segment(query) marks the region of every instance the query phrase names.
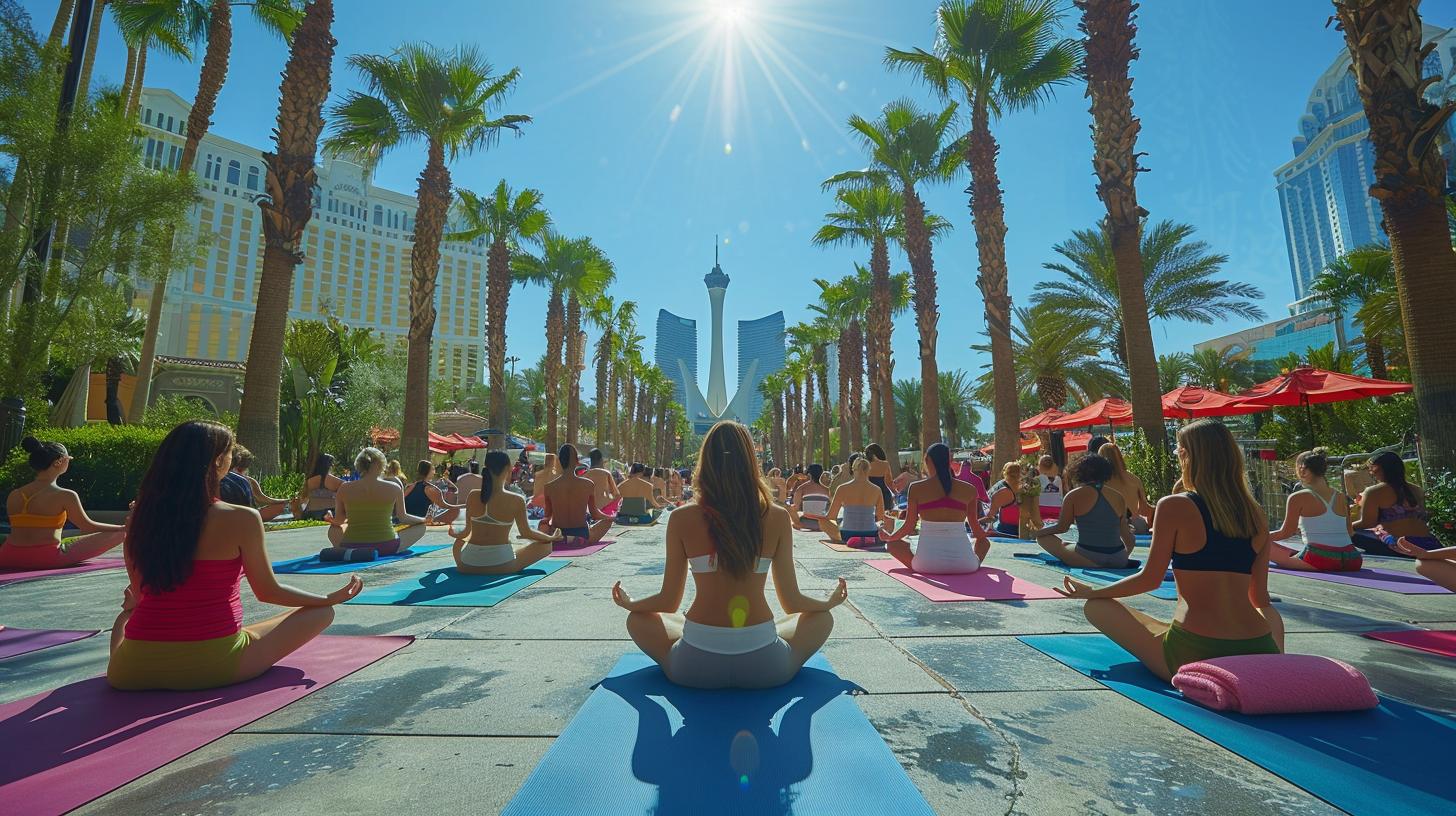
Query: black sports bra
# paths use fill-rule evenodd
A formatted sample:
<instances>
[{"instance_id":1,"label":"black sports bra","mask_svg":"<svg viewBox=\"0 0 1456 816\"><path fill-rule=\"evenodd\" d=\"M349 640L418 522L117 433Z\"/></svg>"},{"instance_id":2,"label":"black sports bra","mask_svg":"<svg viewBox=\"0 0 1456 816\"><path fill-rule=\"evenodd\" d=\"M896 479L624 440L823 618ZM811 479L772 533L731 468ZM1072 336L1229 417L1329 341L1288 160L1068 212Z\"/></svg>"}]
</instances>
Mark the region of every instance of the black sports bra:
<instances>
[{"instance_id":1,"label":"black sports bra","mask_svg":"<svg viewBox=\"0 0 1456 816\"><path fill-rule=\"evenodd\" d=\"M1258 554L1252 547L1252 538L1247 537L1237 538L1228 536L1216 530L1204 500L1193 491L1181 494L1193 501L1201 515L1206 535L1206 545L1195 553L1180 553L1175 550L1172 555L1172 567L1176 570L1201 571L1217 571L1250 574Z\"/></svg>"}]
</instances>

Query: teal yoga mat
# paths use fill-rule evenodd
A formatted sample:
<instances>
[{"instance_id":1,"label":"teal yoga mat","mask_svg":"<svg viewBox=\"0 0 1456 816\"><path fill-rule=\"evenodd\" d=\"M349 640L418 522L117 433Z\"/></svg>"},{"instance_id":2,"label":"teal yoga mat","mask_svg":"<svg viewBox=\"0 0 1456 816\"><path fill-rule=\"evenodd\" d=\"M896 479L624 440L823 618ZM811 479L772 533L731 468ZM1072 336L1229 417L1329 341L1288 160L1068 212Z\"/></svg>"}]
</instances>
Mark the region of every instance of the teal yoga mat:
<instances>
[{"instance_id":1,"label":"teal yoga mat","mask_svg":"<svg viewBox=\"0 0 1456 816\"><path fill-rule=\"evenodd\" d=\"M464 607L491 607L549 575L569 565L570 561L559 559L543 559L522 572L500 575L467 575L459 573L453 567L431 570L418 577L366 591L345 603L352 604L375 605Z\"/></svg>"},{"instance_id":2,"label":"teal yoga mat","mask_svg":"<svg viewBox=\"0 0 1456 816\"><path fill-rule=\"evenodd\" d=\"M378 557L374 561L356 562L322 562L316 553L311 556L272 563L275 574L345 574L372 567L404 560L452 546L451 545L416 545L398 554Z\"/></svg>"},{"instance_id":3,"label":"teal yoga mat","mask_svg":"<svg viewBox=\"0 0 1456 816\"><path fill-rule=\"evenodd\" d=\"M901 816L932 816L933 812L873 726L846 693L857 687L837 676L822 656L816 655L789 684L765 690L695 690L673 685L650 659L639 653L626 654L598 685L507 806L501 816L551 816L575 814L727 816L731 814L793 814L797 816L833 816L874 813Z\"/></svg>"},{"instance_id":4,"label":"teal yoga mat","mask_svg":"<svg viewBox=\"0 0 1456 816\"><path fill-rule=\"evenodd\" d=\"M1445 756L1456 742L1456 719L1381 696L1379 708L1358 712L1252 716L1214 711L1184 699L1175 689L1159 680L1127 652L1101 634L1081 635L1024 636L1018 639L1109 688L1300 787L1328 803L1355 816L1456 813L1456 789L1428 758Z\"/></svg>"},{"instance_id":5,"label":"teal yoga mat","mask_svg":"<svg viewBox=\"0 0 1456 816\"><path fill-rule=\"evenodd\" d=\"M1137 569L1098 569L1070 567L1048 553L1041 553L1015 553L1015 557L1032 561L1038 564L1101 584L1110 584L1134 574ZM1176 585L1169 571L1160 586L1147 594L1161 599L1176 600L1177 596Z\"/></svg>"}]
</instances>

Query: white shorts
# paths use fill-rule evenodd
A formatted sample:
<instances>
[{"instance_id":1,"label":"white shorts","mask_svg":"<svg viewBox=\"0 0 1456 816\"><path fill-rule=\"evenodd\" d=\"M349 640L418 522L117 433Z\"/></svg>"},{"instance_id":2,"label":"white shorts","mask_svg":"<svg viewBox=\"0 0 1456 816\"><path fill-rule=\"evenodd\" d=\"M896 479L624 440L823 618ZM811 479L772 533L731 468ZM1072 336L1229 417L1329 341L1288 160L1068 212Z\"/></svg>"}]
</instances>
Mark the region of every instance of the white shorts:
<instances>
[{"instance_id":1,"label":"white shorts","mask_svg":"<svg viewBox=\"0 0 1456 816\"><path fill-rule=\"evenodd\" d=\"M961 574L974 572L979 568L980 563L973 549L971 538L963 522L938 522L921 520L920 524L921 530L912 560L912 570L924 574Z\"/></svg>"},{"instance_id":2,"label":"white shorts","mask_svg":"<svg viewBox=\"0 0 1456 816\"><path fill-rule=\"evenodd\" d=\"M476 567L493 567L511 562L515 557L514 548L509 544L483 545L467 544L460 549L459 558L461 565Z\"/></svg>"}]
</instances>

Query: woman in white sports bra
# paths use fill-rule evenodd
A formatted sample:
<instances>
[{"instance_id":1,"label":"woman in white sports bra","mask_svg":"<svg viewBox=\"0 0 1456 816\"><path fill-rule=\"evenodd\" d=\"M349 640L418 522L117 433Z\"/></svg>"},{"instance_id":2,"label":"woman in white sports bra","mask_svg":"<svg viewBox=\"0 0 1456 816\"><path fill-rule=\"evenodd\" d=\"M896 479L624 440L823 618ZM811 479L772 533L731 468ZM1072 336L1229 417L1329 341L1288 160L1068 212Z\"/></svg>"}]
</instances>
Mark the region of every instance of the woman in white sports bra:
<instances>
[{"instance_id":1,"label":"woman in white sports bra","mask_svg":"<svg viewBox=\"0 0 1456 816\"><path fill-rule=\"evenodd\" d=\"M511 466L510 457L502 451L492 450L485 456L481 489L469 491L466 503L467 527L458 533L452 528L448 531L455 540L453 551L458 571L465 574L505 574L519 572L552 553L552 543L561 539L560 530L548 535L532 528L527 516L526 502L521 496L506 490L506 476ZM511 529L514 525L520 537L532 541L517 551L511 543Z\"/></svg>"},{"instance_id":2,"label":"woman in white sports bra","mask_svg":"<svg viewBox=\"0 0 1456 816\"><path fill-rule=\"evenodd\" d=\"M824 601L805 597L798 588L792 550L793 537L787 510L776 505L757 469L754 446L746 427L730 420L717 423L704 438L698 459L694 501L669 515L666 563L661 591L651 596L634 601L617 581L612 590L613 601L630 612L626 627L634 642L659 665L674 684L698 688L767 688L787 683L826 640L834 624L830 610L847 599L847 587L843 577ZM764 590L770 569L785 618L775 620ZM689 570L695 579L695 598L684 615L678 614Z\"/></svg>"},{"instance_id":3,"label":"woman in white sports bra","mask_svg":"<svg viewBox=\"0 0 1456 816\"><path fill-rule=\"evenodd\" d=\"M1296 474L1304 488L1289 495L1283 527L1270 533L1270 540L1277 542L1299 535L1305 545L1298 553L1277 543L1270 548L1270 561L1282 568L1309 571L1354 571L1362 568L1363 558L1361 550L1352 543L1353 529L1348 513L1350 503L1344 495L1329 485L1325 477L1327 466L1327 453L1323 447L1299 453L1295 460Z\"/></svg>"}]
</instances>

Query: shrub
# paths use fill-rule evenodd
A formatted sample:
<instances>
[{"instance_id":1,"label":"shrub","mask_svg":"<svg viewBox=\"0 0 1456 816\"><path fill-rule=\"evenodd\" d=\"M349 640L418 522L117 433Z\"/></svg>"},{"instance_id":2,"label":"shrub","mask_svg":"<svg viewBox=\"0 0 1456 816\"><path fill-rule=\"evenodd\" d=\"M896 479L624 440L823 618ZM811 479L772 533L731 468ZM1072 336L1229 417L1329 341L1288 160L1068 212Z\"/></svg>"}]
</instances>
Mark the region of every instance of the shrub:
<instances>
[{"instance_id":1,"label":"shrub","mask_svg":"<svg viewBox=\"0 0 1456 816\"><path fill-rule=\"evenodd\" d=\"M70 429L45 429L38 438L64 444L74 458L66 474L60 479L59 485L77 491L86 508L98 510L125 510L135 497L142 479L163 439L170 429L98 424ZM0 471L0 490L5 493L30 481L34 475L28 464L28 454L18 448L11 452Z\"/></svg>"},{"instance_id":2,"label":"shrub","mask_svg":"<svg viewBox=\"0 0 1456 816\"><path fill-rule=\"evenodd\" d=\"M1429 525L1433 534L1442 542L1443 546L1456 546L1456 472L1447 471L1435 474L1427 481L1425 500L1430 519Z\"/></svg>"},{"instance_id":3,"label":"shrub","mask_svg":"<svg viewBox=\"0 0 1456 816\"><path fill-rule=\"evenodd\" d=\"M185 422L196 420L202 420L220 423L235 431L237 426L237 415L233 413L216 414L206 405L198 400L176 395L165 395L160 397L147 407L141 424L148 428L158 428L168 431Z\"/></svg>"},{"instance_id":4,"label":"shrub","mask_svg":"<svg viewBox=\"0 0 1456 816\"><path fill-rule=\"evenodd\" d=\"M305 479L303 474L295 472L287 472L270 476L264 476L259 479L259 484L264 494L276 498L292 498L300 492Z\"/></svg>"},{"instance_id":5,"label":"shrub","mask_svg":"<svg viewBox=\"0 0 1456 816\"><path fill-rule=\"evenodd\" d=\"M1171 493L1175 479L1173 458L1170 452L1162 448L1154 448L1140 427L1134 431L1131 437L1119 441L1128 470L1142 481L1149 501L1155 503L1158 499Z\"/></svg>"}]
</instances>

